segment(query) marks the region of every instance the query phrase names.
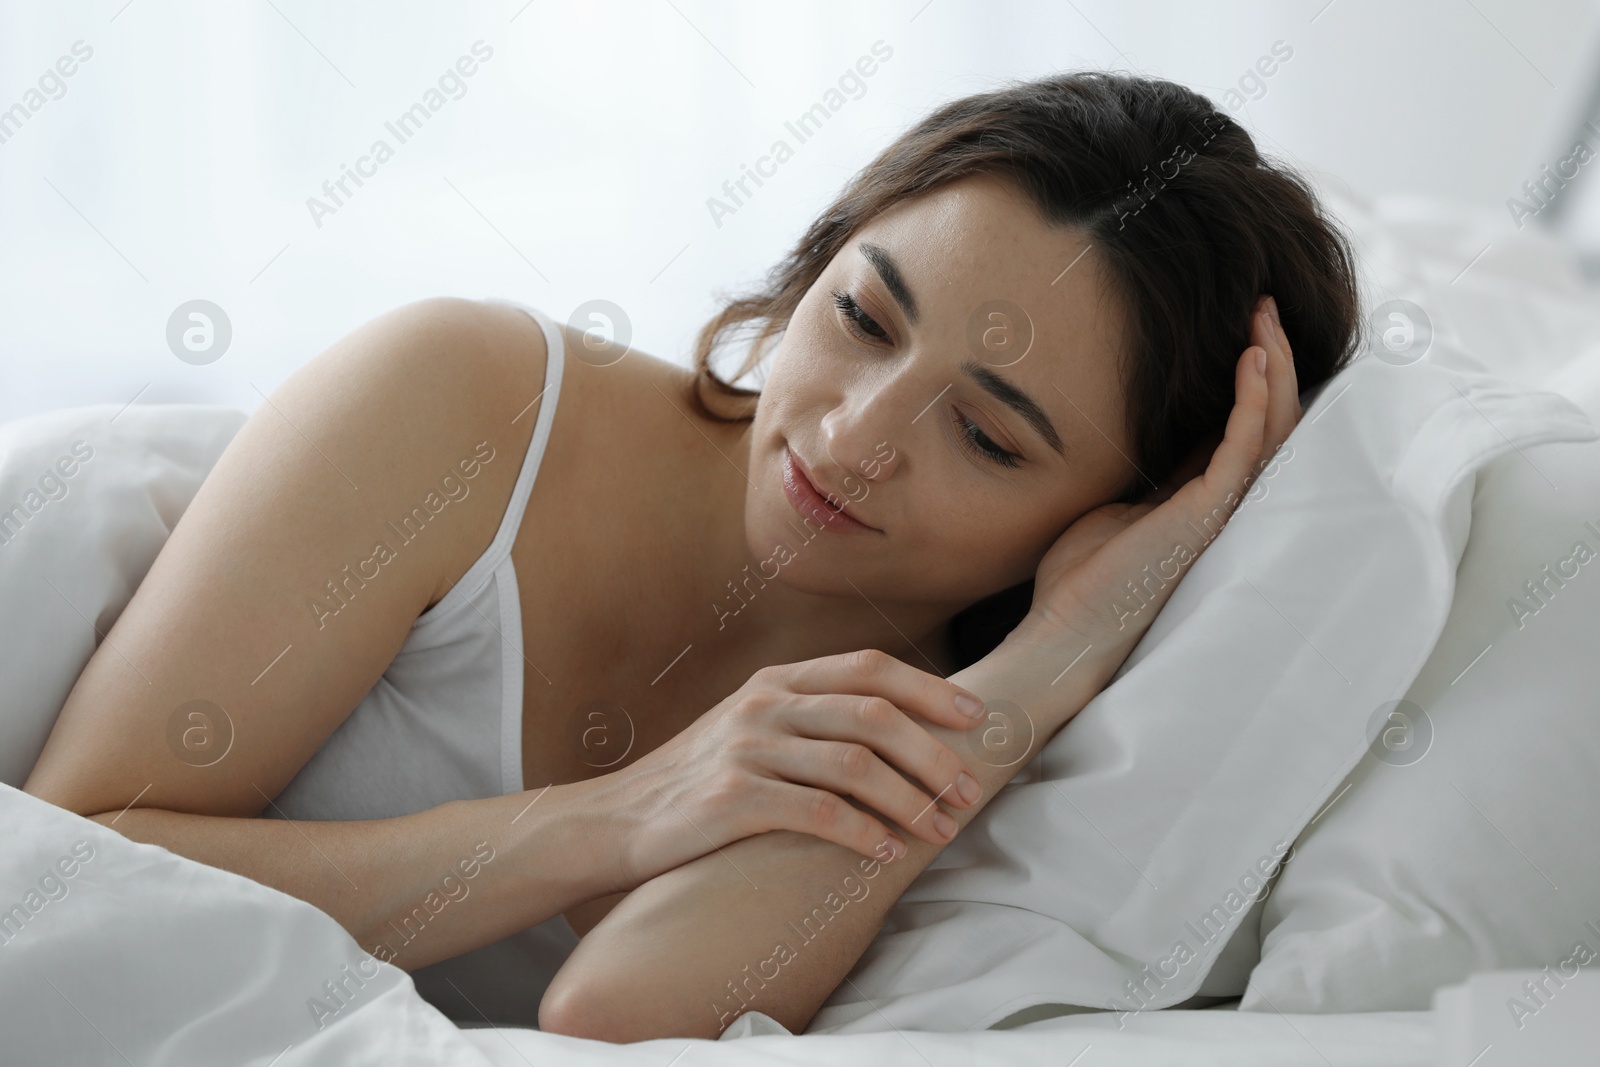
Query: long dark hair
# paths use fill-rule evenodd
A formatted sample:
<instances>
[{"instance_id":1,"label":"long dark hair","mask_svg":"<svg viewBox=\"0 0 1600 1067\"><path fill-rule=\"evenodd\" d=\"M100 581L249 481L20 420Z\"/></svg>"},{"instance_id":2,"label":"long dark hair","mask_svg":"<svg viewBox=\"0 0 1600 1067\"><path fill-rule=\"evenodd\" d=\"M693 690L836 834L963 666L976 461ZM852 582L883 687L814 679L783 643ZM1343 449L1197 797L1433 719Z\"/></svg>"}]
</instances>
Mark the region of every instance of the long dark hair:
<instances>
[{"instance_id":1,"label":"long dark hair","mask_svg":"<svg viewBox=\"0 0 1600 1067\"><path fill-rule=\"evenodd\" d=\"M1290 168L1262 158L1248 133L1203 96L1172 82L1120 73L1083 71L1049 76L952 101L936 109L879 153L817 218L758 291L730 299L698 334L689 403L704 416L724 422L751 420L758 391L731 385L757 368L814 281L858 229L891 206L980 172L1008 176L1024 189L1048 222L1081 231L1099 257L1129 316L1120 370L1137 474L1117 499L1132 502L1165 478L1203 441L1219 436L1234 403L1234 368L1249 339L1251 310L1261 293L1274 295L1302 391L1320 385L1348 363L1356 349L1359 299L1354 258L1342 229L1322 209L1309 182ZM1032 580L977 601L952 620L953 641L962 667L986 655L1022 618L1032 601ZM712 371L712 355L723 335L740 326L756 328L743 363L728 381ZM733 411L717 411L705 401L707 390L733 405Z\"/></svg>"}]
</instances>

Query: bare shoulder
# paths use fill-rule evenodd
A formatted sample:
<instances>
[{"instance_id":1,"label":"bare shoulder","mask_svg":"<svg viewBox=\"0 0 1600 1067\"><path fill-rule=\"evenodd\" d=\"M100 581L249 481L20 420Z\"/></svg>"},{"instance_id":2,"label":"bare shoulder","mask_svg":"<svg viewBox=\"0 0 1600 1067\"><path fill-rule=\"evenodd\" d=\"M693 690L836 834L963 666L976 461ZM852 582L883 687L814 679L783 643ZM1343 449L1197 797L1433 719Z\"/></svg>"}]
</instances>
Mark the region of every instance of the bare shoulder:
<instances>
[{"instance_id":1,"label":"bare shoulder","mask_svg":"<svg viewBox=\"0 0 1600 1067\"><path fill-rule=\"evenodd\" d=\"M513 307L457 297L431 297L398 307L371 320L320 357L358 364L368 360L384 364L387 373L401 376L410 389L414 402L429 399L479 417L508 412L508 418L521 414L531 423L538 410L523 411L542 390L548 352L543 332L525 312Z\"/></svg>"},{"instance_id":2,"label":"bare shoulder","mask_svg":"<svg viewBox=\"0 0 1600 1067\"><path fill-rule=\"evenodd\" d=\"M715 449L728 445L725 439L738 422L706 416L693 401L697 374L692 367L632 347L618 360L608 352L594 355L584 331L569 325L563 327L566 381L560 405L578 408L583 419L608 427L610 437L620 445L637 453L640 448L661 457L703 452L715 456Z\"/></svg>"},{"instance_id":3,"label":"bare shoulder","mask_svg":"<svg viewBox=\"0 0 1600 1067\"><path fill-rule=\"evenodd\" d=\"M529 441L544 369L542 335L477 302L439 297L395 308L366 322L296 369L243 424L208 474L121 615L75 684L26 786L35 794L84 814L118 810L137 795L143 805L207 814L253 815L290 780L382 675L419 614L442 596L494 538ZM197 774L184 725L196 700L238 737L214 772Z\"/></svg>"},{"instance_id":4,"label":"bare shoulder","mask_svg":"<svg viewBox=\"0 0 1600 1067\"><path fill-rule=\"evenodd\" d=\"M423 610L441 599L489 545L503 515L542 406L548 349L542 329L525 312L511 306L457 297L429 297L392 309L365 323L307 365L308 381L343 381L367 395L375 417L399 422L374 439L387 441L392 453L384 465L394 477L430 478L450 491L465 491L453 522L438 525L436 580ZM476 478L468 486L460 471L474 469ZM320 375L310 369L323 362L329 364Z\"/></svg>"}]
</instances>

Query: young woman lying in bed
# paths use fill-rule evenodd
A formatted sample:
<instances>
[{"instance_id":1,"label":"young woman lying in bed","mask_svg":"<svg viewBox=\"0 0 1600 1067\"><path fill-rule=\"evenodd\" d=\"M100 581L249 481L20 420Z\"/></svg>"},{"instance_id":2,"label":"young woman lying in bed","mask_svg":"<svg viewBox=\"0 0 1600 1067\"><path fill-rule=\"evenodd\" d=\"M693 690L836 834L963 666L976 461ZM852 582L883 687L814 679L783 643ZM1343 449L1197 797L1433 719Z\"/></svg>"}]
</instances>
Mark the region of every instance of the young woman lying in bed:
<instances>
[{"instance_id":1,"label":"young woman lying in bed","mask_svg":"<svg viewBox=\"0 0 1600 1067\"><path fill-rule=\"evenodd\" d=\"M1170 82L1079 72L970 97L938 108L869 163L752 296L731 302L699 335L693 373L635 351L620 359L585 359L587 336L567 330L559 410L512 548L527 670L520 728L523 791L453 800L392 818L313 822L258 818L384 675L419 615L439 602L492 543L534 433L549 347L533 320L512 306L455 299L427 299L378 317L296 372L238 432L72 692L26 790L127 834L276 887L323 908L364 947L409 970L456 956L563 914L584 937L545 991L537 1016L545 1029L622 1041L672 1035L714 1037L749 1006L800 1032L866 949L891 906L948 841L1113 676L1177 584L1149 579L1169 559L1186 571L1302 415L1298 395L1343 367L1355 341L1357 301L1350 249L1300 178L1259 158L1248 134L1201 97ZM464 457L488 455L469 493L343 602L326 595L342 568L371 554L374 535ZM176 758L167 733L174 709L198 698L226 712L232 747L216 762ZM438 888L440 870L493 853L475 867L470 891L396 951L393 921ZM708 366L716 342L745 323L758 329L736 381L771 356L760 393L729 387ZM829 935L785 952L785 931L827 901ZM762 971L759 1002L729 995L754 965ZM610 731L615 761L595 758L595 730ZM871 891L832 907L851 883Z\"/></svg>"}]
</instances>

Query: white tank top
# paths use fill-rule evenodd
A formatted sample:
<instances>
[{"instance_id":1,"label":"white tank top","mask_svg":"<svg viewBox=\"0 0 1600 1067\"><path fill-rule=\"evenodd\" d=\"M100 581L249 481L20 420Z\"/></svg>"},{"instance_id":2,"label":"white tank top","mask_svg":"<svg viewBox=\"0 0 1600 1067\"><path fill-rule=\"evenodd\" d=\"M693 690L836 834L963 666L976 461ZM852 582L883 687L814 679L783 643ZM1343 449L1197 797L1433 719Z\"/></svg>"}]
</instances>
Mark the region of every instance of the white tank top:
<instances>
[{"instance_id":1,"label":"white tank top","mask_svg":"<svg viewBox=\"0 0 1600 1067\"><path fill-rule=\"evenodd\" d=\"M490 300L525 310L543 330L548 348L545 384L532 437L506 511L492 543L441 600L416 618L401 648L371 690L275 800L263 815L308 821L383 819L425 810L453 800L479 799L522 791L523 646L520 599L511 551L551 430L564 368L563 338L558 326L543 313L512 300ZM579 941L562 913L546 921L496 943L411 972L418 992L453 1020L537 1027L538 1004L551 979ZM461 841L461 860L471 859L475 841ZM388 942L398 950L404 945L403 930Z\"/></svg>"}]
</instances>

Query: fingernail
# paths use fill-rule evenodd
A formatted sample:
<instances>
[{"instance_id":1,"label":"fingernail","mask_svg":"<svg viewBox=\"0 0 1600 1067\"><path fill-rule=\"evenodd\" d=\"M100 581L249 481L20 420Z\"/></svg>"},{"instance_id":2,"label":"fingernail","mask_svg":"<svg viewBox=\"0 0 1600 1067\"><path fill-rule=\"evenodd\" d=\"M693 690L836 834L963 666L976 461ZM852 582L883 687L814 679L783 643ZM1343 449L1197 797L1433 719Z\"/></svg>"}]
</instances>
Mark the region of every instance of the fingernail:
<instances>
[{"instance_id":1,"label":"fingernail","mask_svg":"<svg viewBox=\"0 0 1600 1067\"><path fill-rule=\"evenodd\" d=\"M1258 348L1258 354L1255 361L1256 369L1261 375L1265 376L1267 355L1264 348Z\"/></svg>"},{"instance_id":2,"label":"fingernail","mask_svg":"<svg viewBox=\"0 0 1600 1067\"><path fill-rule=\"evenodd\" d=\"M1273 323L1281 327L1281 323L1276 303L1274 297L1268 296L1266 306Z\"/></svg>"},{"instance_id":3,"label":"fingernail","mask_svg":"<svg viewBox=\"0 0 1600 1067\"><path fill-rule=\"evenodd\" d=\"M967 771L962 771L956 781L956 790L967 804L975 803L982 796L982 789L978 782Z\"/></svg>"},{"instance_id":4,"label":"fingernail","mask_svg":"<svg viewBox=\"0 0 1600 1067\"><path fill-rule=\"evenodd\" d=\"M890 860L901 858L907 852L907 847L903 841L894 835L889 835L877 850L880 854L886 851L890 854ZM890 862L886 860L882 862Z\"/></svg>"},{"instance_id":5,"label":"fingernail","mask_svg":"<svg viewBox=\"0 0 1600 1067\"><path fill-rule=\"evenodd\" d=\"M964 715L973 719L979 719L983 713L983 703L967 693L957 693L954 699L957 710Z\"/></svg>"},{"instance_id":6,"label":"fingernail","mask_svg":"<svg viewBox=\"0 0 1600 1067\"><path fill-rule=\"evenodd\" d=\"M953 818L941 811L936 810L933 817L933 824L936 831L947 840L952 839L958 828L957 824Z\"/></svg>"}]
</instances>

